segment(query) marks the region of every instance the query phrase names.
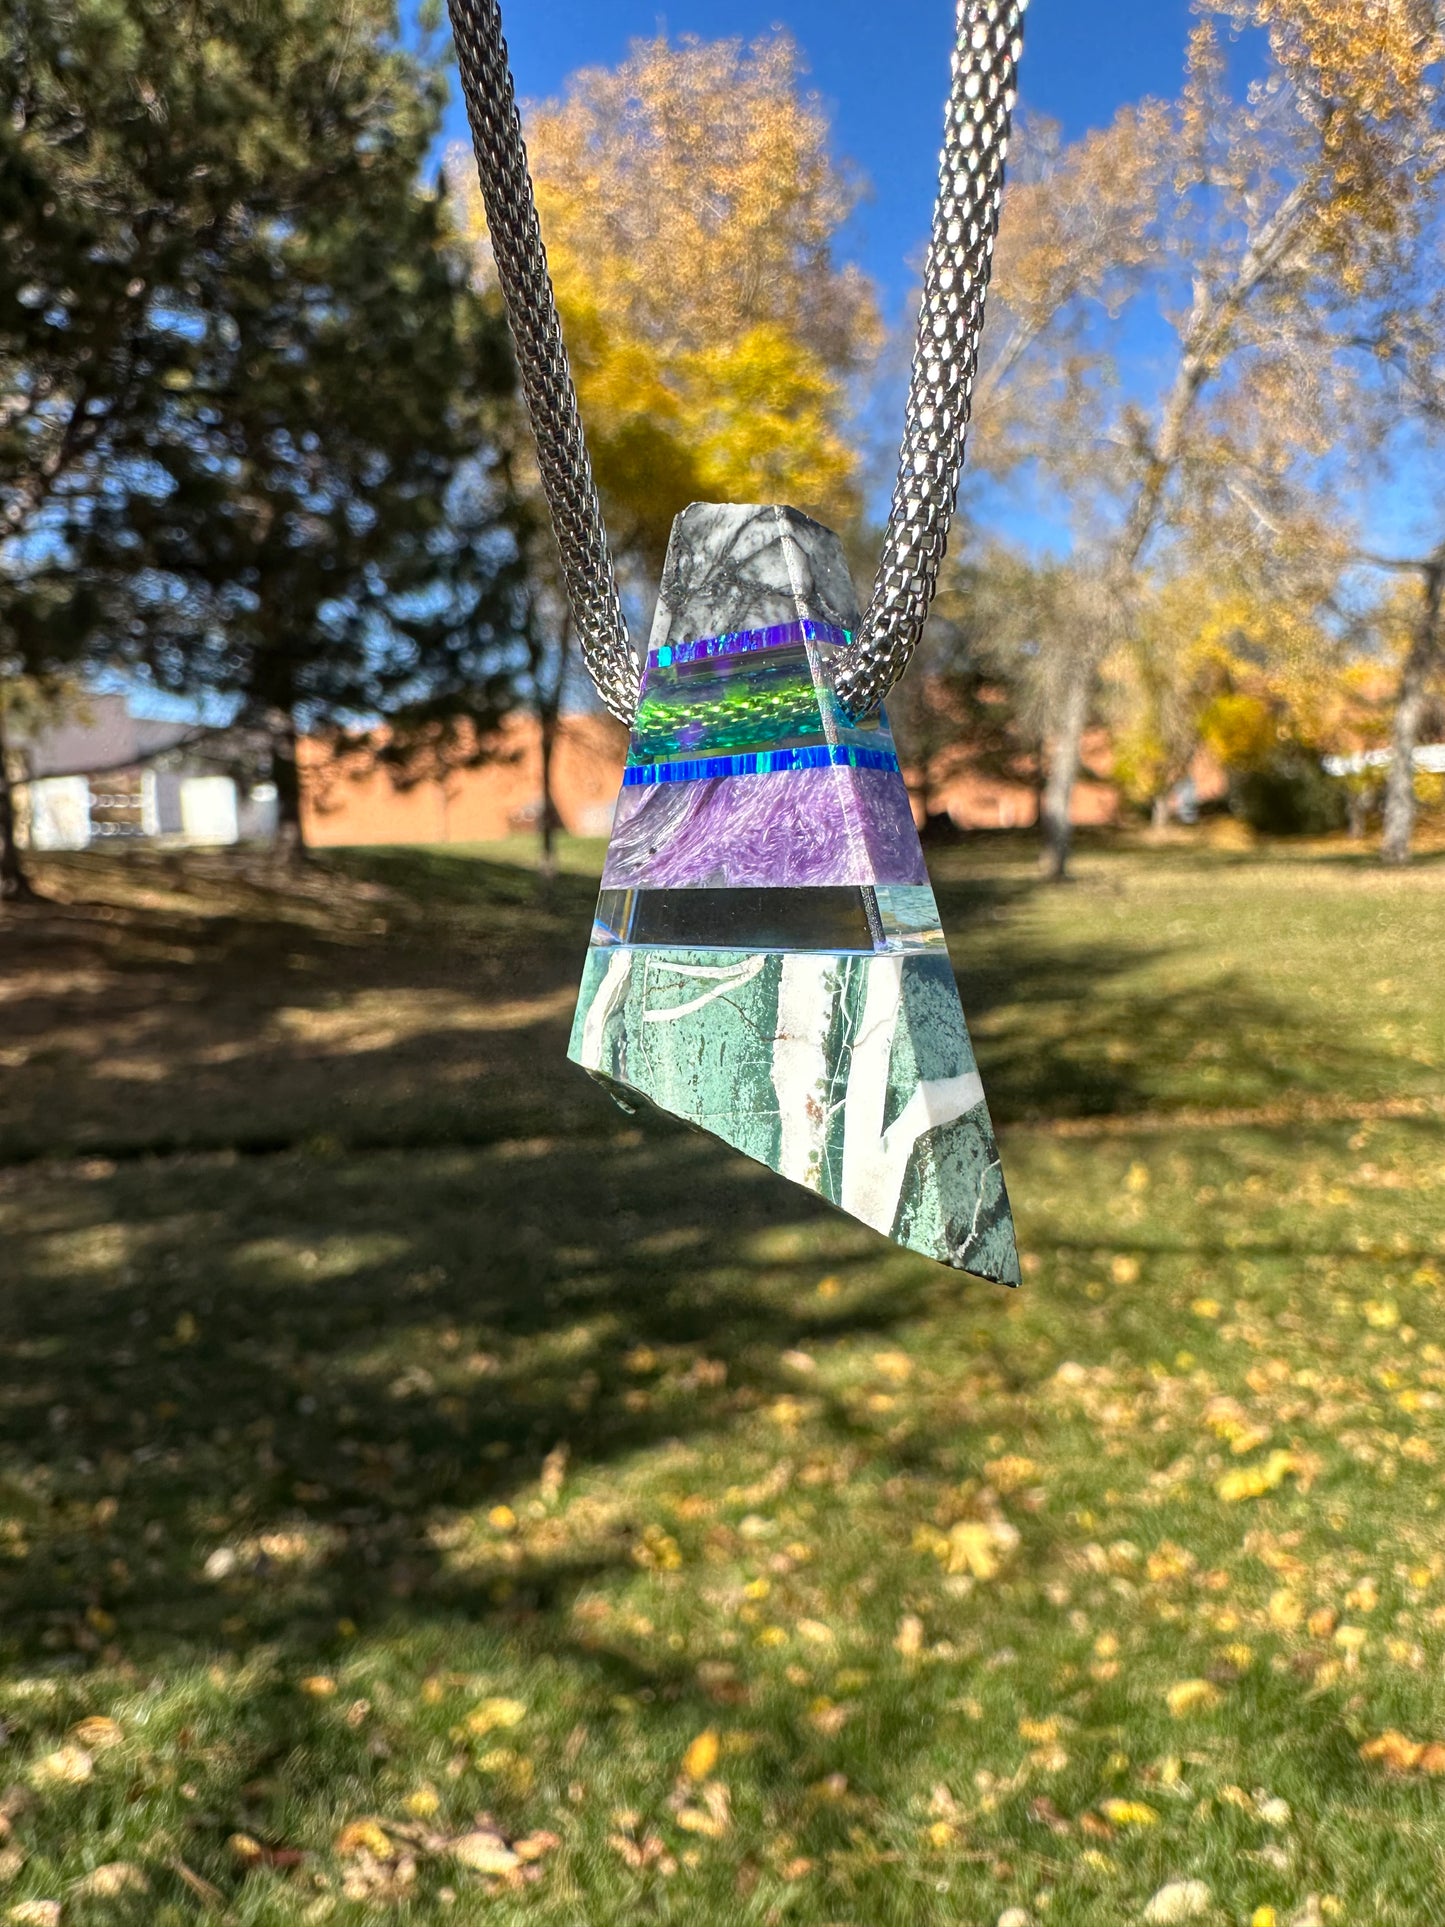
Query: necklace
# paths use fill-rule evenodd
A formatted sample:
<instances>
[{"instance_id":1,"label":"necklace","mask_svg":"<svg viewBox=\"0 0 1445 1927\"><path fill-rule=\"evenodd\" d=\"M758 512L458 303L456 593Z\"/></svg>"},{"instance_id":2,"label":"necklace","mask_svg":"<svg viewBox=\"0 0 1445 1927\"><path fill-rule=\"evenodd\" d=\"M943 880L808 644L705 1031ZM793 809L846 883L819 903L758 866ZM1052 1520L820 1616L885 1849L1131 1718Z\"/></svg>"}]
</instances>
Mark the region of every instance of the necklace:
<instances>
[{"instance_id":1,"label":"necklace","mask_svg":"<svg viewBox=\"0 0 1445 1927\"><path fill-rule=\"evenodd\" d=\"M675 520L648 649L640 668L627 631L542 245L497 0L449 0L490 235L576 628L600 699L630 730L629 751L568 1055L625 1101L640 1097L719 1138L915 1251L985 1278L1019 1283L1014 1232L995 1139L882 699L907 666L931 603L957 493L1003 181L1025 0L958 0L952 82L897 478L873 595L861 614L837 536L790 507L694 504Z\"/></svg>"}]
</instances>

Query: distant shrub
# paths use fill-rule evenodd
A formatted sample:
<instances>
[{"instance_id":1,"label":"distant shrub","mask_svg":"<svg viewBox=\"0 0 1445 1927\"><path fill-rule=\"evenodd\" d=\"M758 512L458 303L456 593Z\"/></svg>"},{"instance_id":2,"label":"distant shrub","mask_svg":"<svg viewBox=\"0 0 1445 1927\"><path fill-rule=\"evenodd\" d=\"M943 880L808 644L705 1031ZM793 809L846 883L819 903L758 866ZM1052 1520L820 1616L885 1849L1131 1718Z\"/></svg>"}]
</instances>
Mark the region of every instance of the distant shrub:
<instances>
[{"instance_id":1,"label":"distant shrub","mask_svg":"<svg viewBox=\"0 0 1445 1927\"><path fill-rule=\"evenodd\" d=\"M1276 835L1321 835L1344 827L1347 819L1347 800L1344 782L1325 773L1317 758L1302 748L1292 746L1281 749L1260 767L1239 772L1233 779L1232 803L1235 813L1259 832Z\"/></svg>"}]
</instances>

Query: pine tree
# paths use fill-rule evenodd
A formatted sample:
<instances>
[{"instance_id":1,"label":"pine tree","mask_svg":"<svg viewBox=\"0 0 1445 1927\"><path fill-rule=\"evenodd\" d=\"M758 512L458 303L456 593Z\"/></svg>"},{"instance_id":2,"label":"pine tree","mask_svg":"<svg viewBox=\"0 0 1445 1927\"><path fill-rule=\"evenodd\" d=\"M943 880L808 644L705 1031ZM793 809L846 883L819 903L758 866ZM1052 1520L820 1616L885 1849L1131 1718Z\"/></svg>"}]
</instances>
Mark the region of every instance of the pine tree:
<instances>
[{"instance_id":1,"label":"pine tree","mask_svg":"<svg viewBox=\"0 0 1445 1927\"><path fill-rule=\"evenodd\" d=\"M447 498L482 439L486 398L506 395L512 378L499 323L471 292L447 233L443 199L417 185L443 102L439 72L402 44L387 0L250 0L62 0L44 9L9 0L0 52L5 94L0 146L0 675L43 676L112 657L147 663L169 689L218 692L273 729L284 815L295 828L294 730L375 704L432 641L440 612L504 639L516 546L494 528L446 529ZM0 807L0 876L20 874Z\"/></svg>"}]
</instances>

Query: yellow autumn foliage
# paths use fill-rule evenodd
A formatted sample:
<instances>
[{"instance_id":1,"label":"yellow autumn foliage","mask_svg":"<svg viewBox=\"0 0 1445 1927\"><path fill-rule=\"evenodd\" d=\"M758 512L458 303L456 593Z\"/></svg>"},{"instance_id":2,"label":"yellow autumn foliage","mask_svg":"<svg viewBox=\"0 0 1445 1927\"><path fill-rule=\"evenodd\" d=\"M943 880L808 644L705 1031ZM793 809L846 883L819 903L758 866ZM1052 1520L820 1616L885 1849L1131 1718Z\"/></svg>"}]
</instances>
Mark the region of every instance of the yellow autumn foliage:
<instances>
[{"instance_id":1,"label":"yellow autumn foliage","mask_svg":"<svg viewBox=\"0 0 1445 1927\"><path fill-rule=\"evenodd\" d=\"M1169 1688L1166 1694L1167 1709L1176 1718L1182 1718L1196 1712L1210 1710L1220 1703L1223 1696L1217 1687L1204 1678L1191 1678L1179 1682Z\"/></svg>"},{"instance_id":2,"label":"yellow autumn foliage","mask_svg":"<svg viewBox=\"0 0 1445 1927\"><path fill-rule=\"evenodd\" d=\"M829 155L827 116L803 87L800 56L786 32L753 42L654 39L637 42L619 67L585 69L572 77L563 96L527 113L528 150L549 261L595 470L619 543L657 564L676 510L692 500L787 500L845 525L858 512L857 459L846 432L849 380L869 360L881 337L873 290L860 271L834 261L833 240L857 199L857 186ZM455 167L466 231L482 246L486 227L468 162Z\"/></svg>"},{"instance_id":3,"label":"yellow autumn foliage","mask_svg":"<svg viewBox=\"0 0 1445 1927\"><path fill-rule=\"evenodd\" d=\"M689 1745L683 1757L682 1772L689 1779L695 1782L706 1780L717 1763L720 1750L719 1736L715 1729L707 1728L700 1732Z\"/></svg>"},{"instance_id":4,"label":"yellow autumn foliage","mask_svg":"<svg viewBox=\"0 0 1445 1927\"><path fill-rule=\"evenodd\" d=\"M1296 1470L1296 1459L1293 1453L1282 1449L1271 1452L1264 1461L1225 1474L1216 1485L1217 1495L1228 1504L1262 1496L1276 1489L1290 1473Z\"/></svg>"},{"instance_id":5,"label":"yellow autumn foliage","mask_svg":"<svg viewBox=\"0 0 1445 1927\"><path fill-rule=\"evenodd\" d=\"M1373 226L1388 236L1403 218L1413 187L1437 174L1445 160L1430 112L1435 98L1434 71L1445 56L1445 33L1434 10L1408 4L1406 0L1212 0L1212 9L1239 27L1254 27L1267 34L1272 63L1296 93L1303 114L1314 118L1323 126L1322 159L1332 190L1323 226L1325 235L1344 251L1358 241L1361 227Z\"/></svg>"},{"instance_id":6,"label":"yellow autumn foliage","mask_svg":"<svg viewBox=\"0 0 1445 1927\"><path fill-rule=\"evenodd\" d=\"M494 1731L513 1728L524 1720L527 1710L525 1703L514 1698L498 1697L482 1701L466 1718L465 1729L471 1736L482 1737Z\"/></svg>"},{"instance_id":7,"label":"yellow autumn foliage","mask_svg":"<svg viewBox=\"0 0 1445 1927\"><path fill-rule=\"evenodd\" d=\"M1152 1827L1158 1824L1159 1814L1147 1803L1120 1798L1108 1798L1101 1803L1100 1811L1111 1824L1124 1828L1141 1828Z\"/></svg>"}]
</instances>

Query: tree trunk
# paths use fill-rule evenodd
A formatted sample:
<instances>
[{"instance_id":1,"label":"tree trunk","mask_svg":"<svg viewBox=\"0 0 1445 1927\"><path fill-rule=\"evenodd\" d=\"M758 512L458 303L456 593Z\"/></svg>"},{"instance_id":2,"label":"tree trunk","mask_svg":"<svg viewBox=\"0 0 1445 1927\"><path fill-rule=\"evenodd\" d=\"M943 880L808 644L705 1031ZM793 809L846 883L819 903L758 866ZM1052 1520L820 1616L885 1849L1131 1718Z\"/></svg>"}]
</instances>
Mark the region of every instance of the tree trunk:
<instances>
[{"instance_id":1,"label":"tree trunk","mask_svg":"<svg viewBox=\"0 0 1445 1927\"><path fill-rule=\"evenodd\" d=\"M556 836L563 826L553 790L556 748L560 730L560 710L566 686L573 631L570 612L563 617L559 633L554 674L549 678L543 675L543 663L540 656L534 659L533 679L536 711L539 729L541 808L539 827L540 847L540 874L548 881L556 875Z\"/></svg>"},{"instance_id":2,"label":"tree trunk","mask_svg":"<svg viewBox=\"0 0 1445 1927\"><path fill-rule=\"evenodd\" d=\"M1381 860L1399 866L1409 862L1415 814L1414 754L1424 713L1428 682L1440 650L1442 589L1445 585L1445 560L1432 561L1426 569L1424 602L1415 634L1402 671L1396 708L1391 760L1386 778Z\"/></svg>"},{"instance_id":3,"label":"tree trunk","mask_svg":"<svg viewBox=\"0 0 1445 1927\"><path fill-rule=\"evenodd\" d=\"M4 703L0 699L0 903L35 901L36 894L29 882L18 845L15 807L7 746L4 733Z\"/></svg>"},{"instance_id":4,"label":"tree trunk","mask_svg":"<svg viewBox=\"0 0 1445 1927\"><path fill-rule=\"evenodd\" d=\"M302 863L307 855L301 811L301 788L294 712L287 707L271 710L268 720L271 750L272 779L277 793L277 822L273 855L276 866L290 868Z\"/></svg>"},{"instance_id":5,"label":"tree trunk","mask_svg":"<svg viewBox=\"0 0 1445 1927\"><path fill-rule=\"evenodd\" d=\"M555 801L552 781L559 720L556 705L548 703L539 709L541 801L539 832L540 838L540 873L549 881L556 875L556 833L562 825Z\"/></svg>"},{"instance_id":6,"label":"tree trunk","mask_svg":"<svg viewBox=\"0 0 1445 1927\"><path fill-rule=\"evenodd\" d=\"M1090 691L1093 678L1093 659L1080 657L1069 665L1057 725L1048 752L1046 779L1040 801L1040 820L1043 842L1039 865L1047 880L1058 882L1066 878L1071 846L1070 804L1081 761L1082 739L1087 718Z\"/></svg>"},{"instance_id":7,"label":"tree trunk","mask_svg":"<svg viewBox=\"0 0 1445 1927\"><path fill-rule=\"evenodd\" d=\"M1160 833L1167 829L1169 820L1169 790L1161 790L1152 799L1150 815L1151 830L1156 833Z\"/></svg>"}]
</instances>

